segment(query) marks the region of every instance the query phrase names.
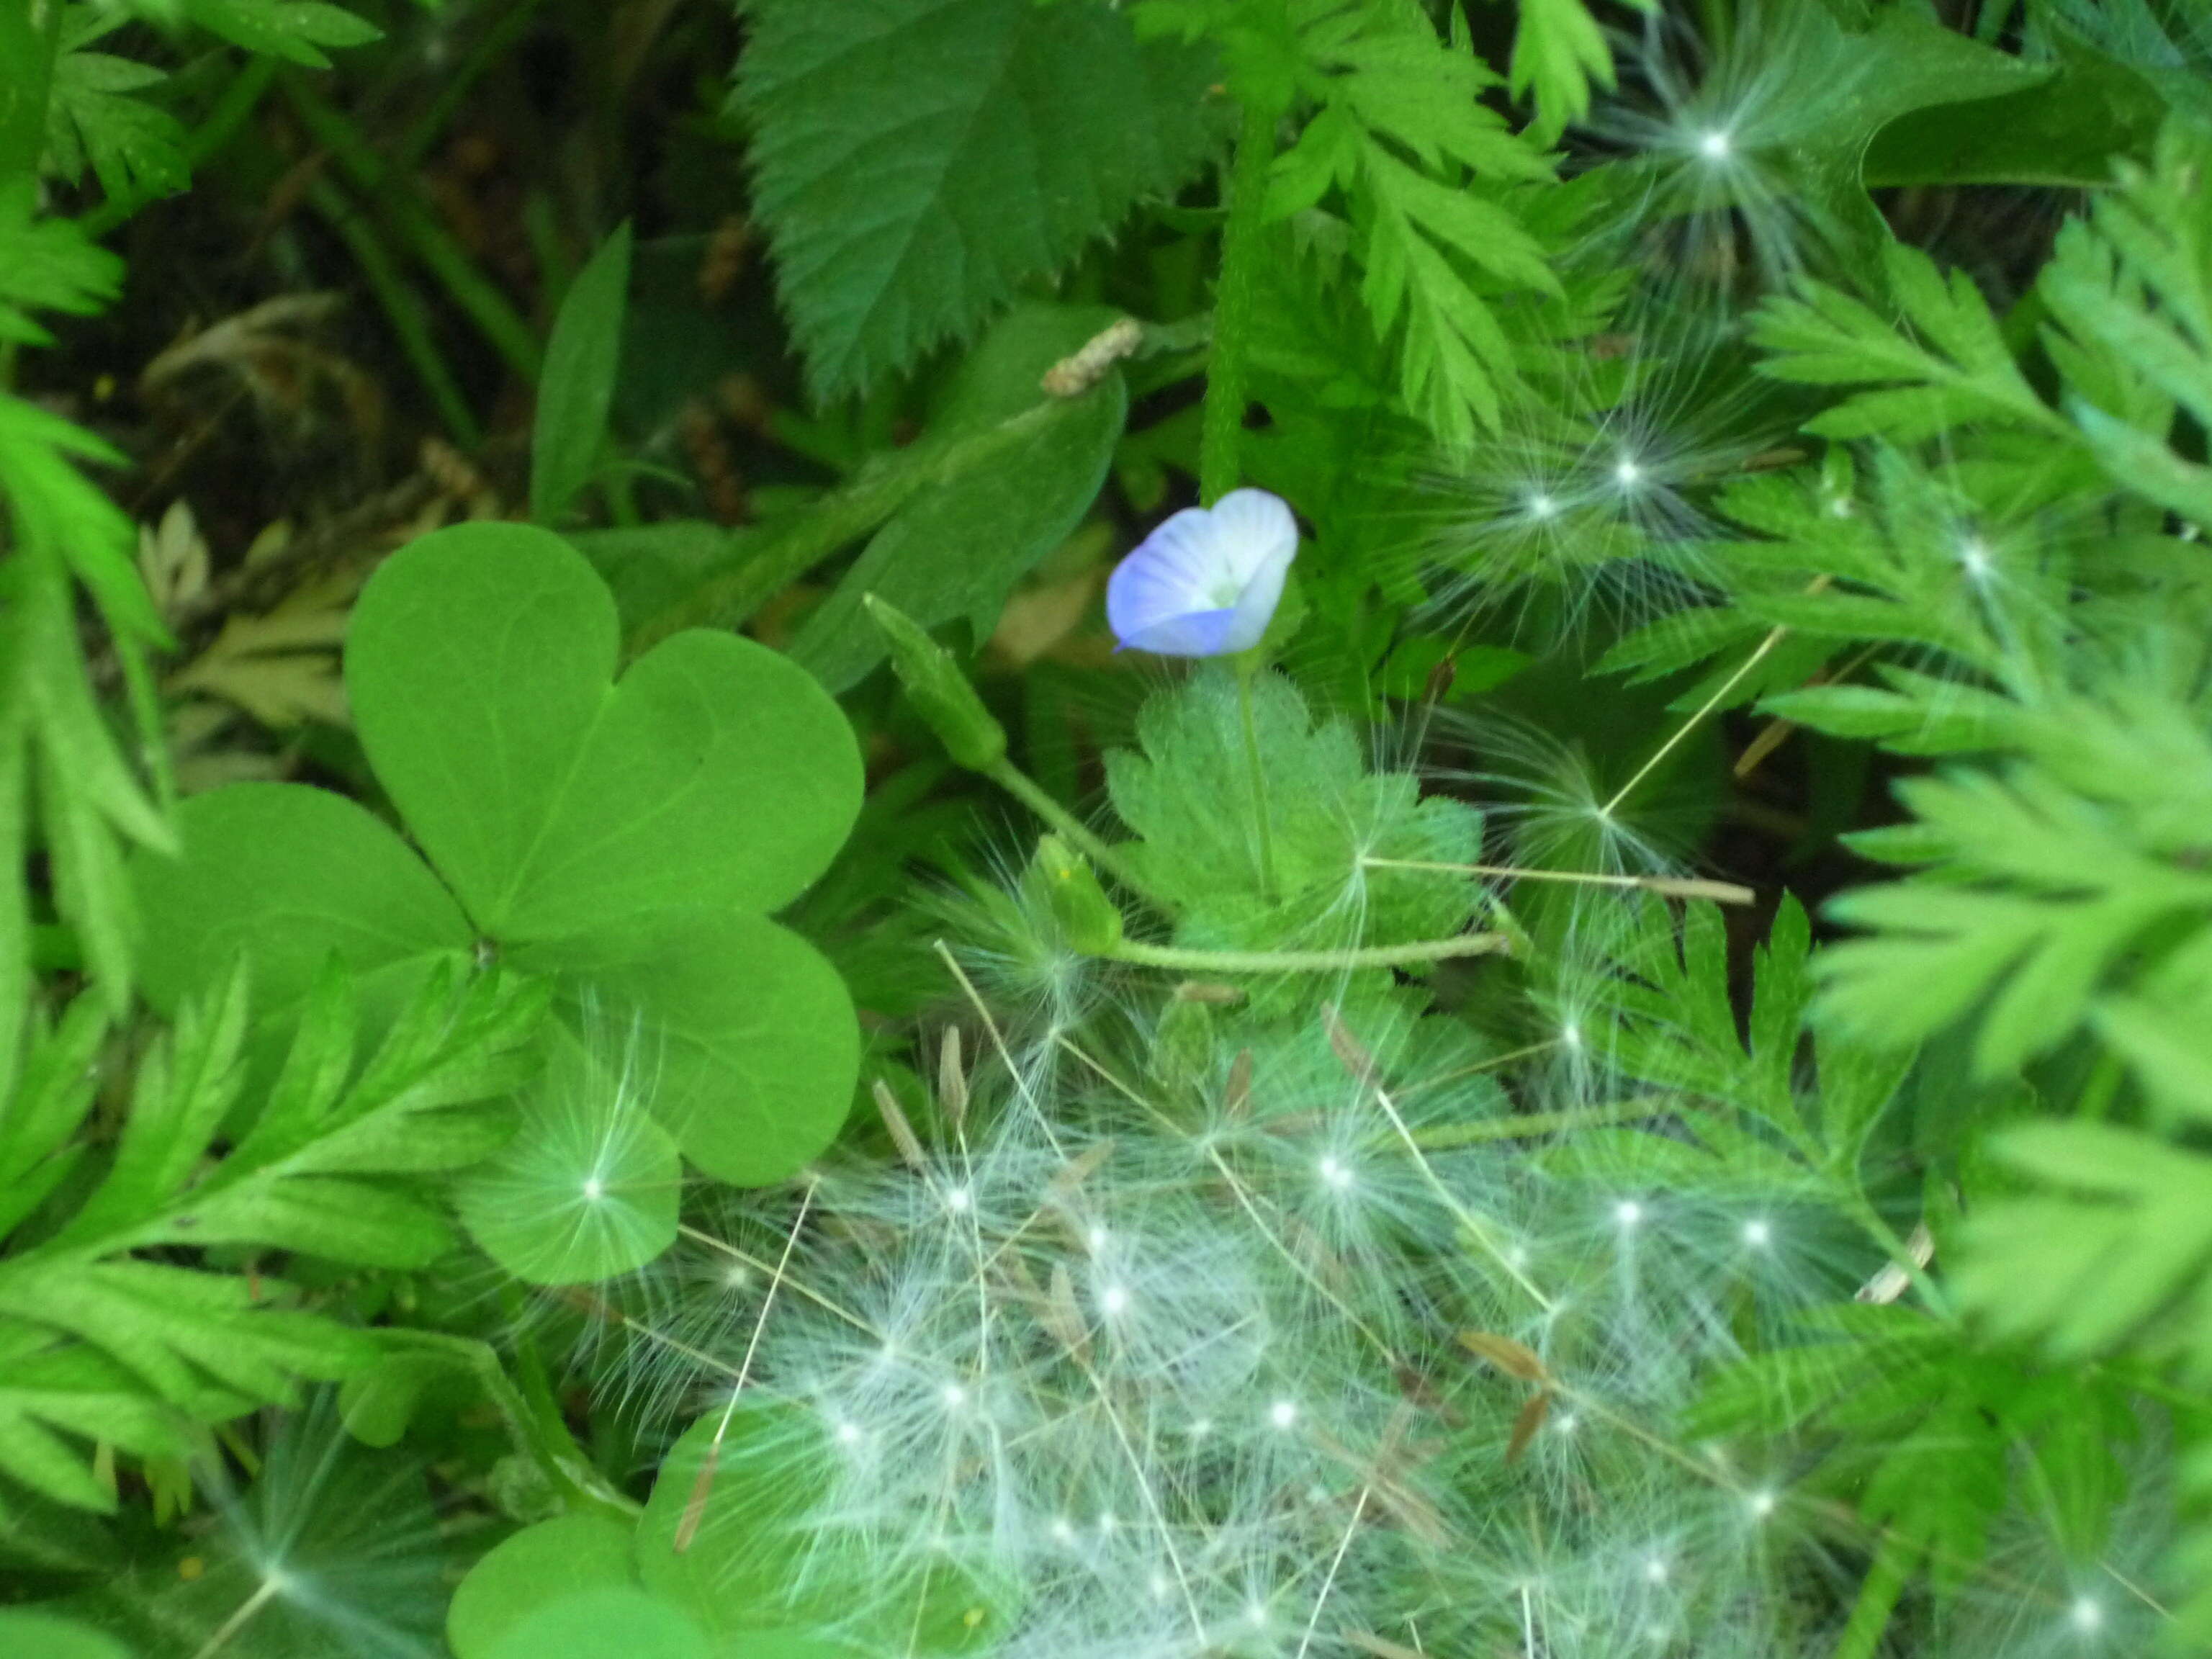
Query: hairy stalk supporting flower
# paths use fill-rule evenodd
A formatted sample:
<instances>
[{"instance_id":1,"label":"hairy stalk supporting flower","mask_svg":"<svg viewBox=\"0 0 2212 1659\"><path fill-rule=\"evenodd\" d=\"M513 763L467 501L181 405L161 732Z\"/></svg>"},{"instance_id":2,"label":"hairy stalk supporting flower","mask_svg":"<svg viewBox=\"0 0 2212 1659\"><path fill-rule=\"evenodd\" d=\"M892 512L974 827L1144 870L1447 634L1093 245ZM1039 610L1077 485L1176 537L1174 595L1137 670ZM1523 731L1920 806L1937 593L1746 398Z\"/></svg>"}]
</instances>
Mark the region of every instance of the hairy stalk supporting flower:
<instances>
[{"instance_id":1,"label":"hairy stalk supporting flower","mask_svg":"<svg viewBox=\"0 0 2212 1659\"><path fill-rule=\"evenodd\" d=\"M1638 889L1668 897L1709 900L1738 906L1756 902L1754 890L1737 884L1700 878L1609 874L1498 866L1389 859L1369 856L1360 859L1361 867L1466 873L1509 879L1577 884Z\"/></svg>"},{"instance_id":2,"label":"hairy stalk supporting flower","mask_svg":"<svg viewBox=\"0 0 2212 1659\"><path fill-rule=\"evenodd\" d=\"M1246 356L1261 250L1260 239L1268 168L1273 159L1277 112L1248 98L1242 111L1242 125L1231 174L1201 430L1200 477L1201 503L1209 507L1236 486L1242 473L1238 450L1245 410Z\"/></svg>"},{"instance_id":3,"label":"hairy stalk supporting flower","mask_svg":"<svg viewBox=\"0 0 2212 1659\"><path fill-rule=\"evenodd\" d=\"M1257 670L1256 652L1239 656L1237 665L1241 726L1256 828L1259 862L1259 884L1261 896L1271 902L1276 896L1276 878L1269 801L1253 713L1251 683Z\"/></svg>"},{"instance_id":4,"label":"hairy stalk supporting flower","mask_svg":"<svg viewBox=\"0 0 2212 1659\"><path fill-rule=\"evenodd\" d=\"M1504 933L1480 933L1397 945L1362 946L1326 951L1251 951L1202 950L1156 945L1123 939L1107 954L1108 958L1139 965L1196 972L1328 972L1416 966L1449 959L1510 951L1512 938Z\"/></svg>"}]
</instances>

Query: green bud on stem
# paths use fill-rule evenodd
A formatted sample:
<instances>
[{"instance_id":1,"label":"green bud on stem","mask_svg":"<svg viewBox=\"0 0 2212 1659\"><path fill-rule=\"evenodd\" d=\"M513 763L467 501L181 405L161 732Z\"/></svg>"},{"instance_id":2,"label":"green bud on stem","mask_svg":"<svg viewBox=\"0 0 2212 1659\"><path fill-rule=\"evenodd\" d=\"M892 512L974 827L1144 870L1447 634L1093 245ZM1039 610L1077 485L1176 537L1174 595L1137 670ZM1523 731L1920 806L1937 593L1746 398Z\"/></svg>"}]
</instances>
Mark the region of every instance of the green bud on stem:
<instances>
[{"instance_id":1,"label":"green bud on stem","mask_svg":"<svg viewBox=\"0 0 2212 1659\"><path fill-rule=\"evenodd\" d=\"M1112 954L1122 941L1121 914L1101 886L1089 863L1056 835L1041 836L1024 884L1047 908L1074 950L1088 957Z\"/></svg>"},{"instance_id":2,"label":"green bud on stem","mask_svg":"<svg viewBox=\"0 0 2212 1659\"><path fill-rule=\"evenodd\" d=\"M914 705L944 744L951 759L965 769L987 774L1000 765L1008 751L1006 731L990 713L950 653L936 644L915 620L873 594L864 595L863 605L887 641L891 665Z\"/></svg>"}]
</instances>

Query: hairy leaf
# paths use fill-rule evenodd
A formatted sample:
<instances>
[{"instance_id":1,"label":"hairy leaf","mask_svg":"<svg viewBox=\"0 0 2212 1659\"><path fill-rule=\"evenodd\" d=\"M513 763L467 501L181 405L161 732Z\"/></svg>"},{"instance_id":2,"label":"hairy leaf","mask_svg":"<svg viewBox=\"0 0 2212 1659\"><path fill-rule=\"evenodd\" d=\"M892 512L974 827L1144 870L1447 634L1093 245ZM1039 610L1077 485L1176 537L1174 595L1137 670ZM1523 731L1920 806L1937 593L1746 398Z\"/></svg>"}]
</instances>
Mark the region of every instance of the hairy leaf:
<instances>
[{"instance_id":1,"label":"hairy leaf","mask_svg":"<svg viewBox=\"0 0 2212 1659\"><path fill-rule=\"evenodd\" d=\"M738 73L737 102L755 124L756 206L774 241L781 291L817 397L833 398L903 369L933 345L966 337L1026 278L1052 274L1144 199L1173 191L1213 146L1205 92L1213 73L1209 54L1161 43L1139 45L1125 16L1092 0L1041 6L1030 0L858 0L829 8L810 0L746 0L750 33Z\"/></svg>"}]
</instances>

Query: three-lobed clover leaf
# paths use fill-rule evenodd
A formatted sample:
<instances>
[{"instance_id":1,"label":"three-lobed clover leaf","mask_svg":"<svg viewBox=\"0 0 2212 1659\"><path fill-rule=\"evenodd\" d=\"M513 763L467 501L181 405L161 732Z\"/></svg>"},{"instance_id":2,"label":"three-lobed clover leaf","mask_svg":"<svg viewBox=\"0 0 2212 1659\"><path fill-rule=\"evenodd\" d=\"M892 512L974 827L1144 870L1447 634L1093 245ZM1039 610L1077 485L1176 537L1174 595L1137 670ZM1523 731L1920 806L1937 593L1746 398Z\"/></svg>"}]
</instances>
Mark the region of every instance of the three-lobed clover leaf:
<instances>
[{"instance_id":1,"label":"three-lobed clover leaf","mask_svg":"<svg viewBox=\"0 0 2212 1659\"><path fill-rule=\"evenodd\" d=\"M859 810L862 772L849 724L811 676L767 648L729 633L674 635L617 677L619 635L613 599L582 557L551 532L514 524L475 524L434 532L390 558L363 589L347 636L344 678L363 748L421 856L364 806L302 784L238 784L186 800L179 811L182 856L140 860L137 883L146 920L149 996L163 1006L210 979L242 950L252 958L259 1006L281 1014L301 1001L319 964L334 951L356 973L367 1014L395 1006L441 957L490 957L551 979L572 1026L592 1007L623 1011L645 1033L657 1079L651 1105L691 1162L720 1179L751 1184L779 1178L823 1149L841 1125L857 1071L858 1030L842 981L813 947L768 918L823 872Z\"/></svg>"}]
</instances>

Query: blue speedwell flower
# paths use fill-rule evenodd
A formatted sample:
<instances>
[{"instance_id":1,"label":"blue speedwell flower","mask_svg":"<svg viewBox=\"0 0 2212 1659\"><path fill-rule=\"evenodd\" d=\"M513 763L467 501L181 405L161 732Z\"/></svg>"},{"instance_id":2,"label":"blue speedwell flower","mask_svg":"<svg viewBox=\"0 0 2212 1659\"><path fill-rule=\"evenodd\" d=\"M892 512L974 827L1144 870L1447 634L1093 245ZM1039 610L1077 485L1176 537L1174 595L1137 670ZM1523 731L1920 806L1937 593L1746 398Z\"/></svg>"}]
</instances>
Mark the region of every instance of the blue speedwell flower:
<instances>
[{"instance_id":1,"label":"blue speedwell flower","mask_svg":"<svg viewBox=\"0 0 2212 1659\"><path fill-rule=\"evenodd\" d=\"M1298 531L1285 502L1264 490L1243 489L1226 493L1212 508L1186 508L1166 520L1120 563L1109 580L1107 617L1121 646L1170 656L1211 657L1247 650L1259 642L1279 602L1287 569L1297 550Z\"/></svg>"}]
</instances>

